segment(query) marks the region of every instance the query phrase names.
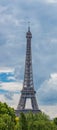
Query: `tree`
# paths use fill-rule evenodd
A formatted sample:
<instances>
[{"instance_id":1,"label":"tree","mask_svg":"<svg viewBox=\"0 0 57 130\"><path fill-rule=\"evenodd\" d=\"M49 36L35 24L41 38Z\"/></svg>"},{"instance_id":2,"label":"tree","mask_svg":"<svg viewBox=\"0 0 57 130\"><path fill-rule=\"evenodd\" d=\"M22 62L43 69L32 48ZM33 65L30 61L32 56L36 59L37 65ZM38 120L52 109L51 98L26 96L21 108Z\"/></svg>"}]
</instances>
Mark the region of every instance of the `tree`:
<instances>
[{"instance_id":1,"label":"tree","mask_svg":"<svg viewBox=\"0 0 57 130\"><path fill-rule=\"evenodd\" d=\"M6 125L2 118L0 116L0 130L7 130Z\"/></svg>"},{"instance_id":2,"label":"tree","mask_svg":"<svg viewBox=\"0 0 57 130\"><path fill-rule=\"evenodd\" d=\"M41 112L35 114L31 112L27 113L28 114L20 113L20 116L18 117L15 116L15 112L13 108L9 107L6 103L1 103L0 101L0 130L57 130L57 117L53 119L53 121L50 120L49 116L48 116L45 114Z\"/></svg>"},{"instance_id":3,"label":"tree","mask_svg":"<svg viewBox=\"0 0 57 130\"><path fill-rule=\"evenodd\" d=\"M15 126L14 130L20 130L20 128L19 121Z\"/></svg>"},{"instance_id":4,"label":"tree","mask_svg":"<svg viewBox=\"0 0 57 130\"><path fill-rule=\"evenodd\" d=\"M19 126L20 130L27 130L28 129L27 122L26 118L24 113L20 113L19 122Z\"/></svg>"},{"instance_id":5,"label":"tree","mask_svg":"<svg viewBox=\"0 0 57 130\"><path fill-rule=\"evenodd\" d=\"M57 125L57 117L56 118L55 117L53 121L55 122L53 123Z\"/></svg>"},{"instance_id":6,"label":"tree","mask_svg":"<svg viewBox=\"0 0 57 130\"><path fill-rule=\"evenodd\" d=\"M13 122L14 120L16 116L15 117L15 112L13 108L9 107L6 103L1 103L0 101L0 114L9 114L7 115L11 116Z\"/></svg>"},{"instance_id":7,"label":"tree","mask_svg":"<svg viewBox=\"0 0 57 130\"><path fill-rule=\"evenodd\" d=\"M15 117L15 112L13 108L9 107L6 103L1 103L0 101L0 129L3 130L14 130L15 123L15 119L16 115Z\"/></svg>"}]
</instances>

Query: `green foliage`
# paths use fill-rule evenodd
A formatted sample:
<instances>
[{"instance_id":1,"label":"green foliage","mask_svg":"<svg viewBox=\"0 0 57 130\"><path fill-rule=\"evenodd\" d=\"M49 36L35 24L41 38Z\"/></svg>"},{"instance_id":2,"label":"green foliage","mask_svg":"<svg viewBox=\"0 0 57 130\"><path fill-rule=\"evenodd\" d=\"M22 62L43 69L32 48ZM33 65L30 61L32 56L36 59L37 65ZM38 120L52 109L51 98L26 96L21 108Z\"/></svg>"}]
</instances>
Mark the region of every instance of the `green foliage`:
<instances>
[{"instance_id":1,"label":"green foliage","mask_svg":"<svg viewBox=\"0 0 57 130\"><path fill-rule=\"evenodd\" d=\"M26 114L26 118L28 123L28 130L57 130L57 128L55 124L51 122L50 118L48 118L50 117L45 114L41 112L36 114L34 114L30 112L31 113Z\"/></svg>"},{"instance_id":2,"label":"green foliage","mask_svg":"<svg viewBox=\"0 0 57 130\"><path fill-rule=\"evenodd\" d=\"M0 130L57 130L57 118L55 118L51 121L49 117L50 116L45 115L44 113L40 112L36 114L33 114L32 112L26 113L28 114L20 113L20 116L18 117L15 116L15 112L14 109L9 107L6 103L1 103L0 101Z\"/></svg>"},{"instance_id":3,"label":"green foliage","mask_svg":"<svg viewBox=\"0 0 57 130\"><path fill-rule=\"evenodd\" d=\"M20 130L20 126L18 122L15 126L14 130Z\"/></svg>"},{"instance_id":4,"label":"green foliage","mask_svg":"<svg viewBox=\"0 0 57 130\"><path fill-rule=\"evenodd\" d=\"M27 124L26 115L25 117L24 113L20 113L19 124L19 126L20 130L27 130Z\"/></svg>"},{"instance_id":5,"label":"green foliage","mask_svg":"<svg viewBox=\"0 0 57 130\"><path fill-rule=\"evenodd\" d=\"M56 124L57 126L57 117L55 118L54 119L54 124Z\"/></svg>"},{"instance_id":6,"label":"green foliage","mask_svg":"<svg viewBox=\"0 0 57 130\"><path fill-rule=\"evenodd\" d=\"M7 115L11 116L12 120L16 119L15 118L15 112L13 108L9 107L8 106L6 103L1 103L0 101L0 115L3 114L1 115L5 114L9 114Z\"/></svg>"},{"instance_id":7,"label":"green foliage","mask_svg":"<svg viewBox=\"0 0 57 130\"><path fill-rule=\"evenodd\" d=\"M6 125L2 118L0 116L0 130L7 130L6 127Z\"/></svg>"},{"instance_id":8,"label":"green foliage","mask_svg":"<svg viewBox=\"0 0 57 130\"><path fill-rule=\"evenodd\" d=\"M13 108L7 107L9 106L5 103L1 103L0 101L0 130L14 130L15 122L15 113Z\"/></svg>"}]
</instances>

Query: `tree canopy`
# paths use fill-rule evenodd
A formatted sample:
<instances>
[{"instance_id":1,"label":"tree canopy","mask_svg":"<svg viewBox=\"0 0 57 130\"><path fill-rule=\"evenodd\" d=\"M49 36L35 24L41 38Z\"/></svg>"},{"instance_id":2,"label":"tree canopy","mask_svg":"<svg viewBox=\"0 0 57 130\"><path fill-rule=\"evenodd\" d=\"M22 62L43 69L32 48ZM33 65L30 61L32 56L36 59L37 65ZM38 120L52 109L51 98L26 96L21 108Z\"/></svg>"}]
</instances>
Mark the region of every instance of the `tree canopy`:
<instances>
[{"instance_id":1,"label":"tree canopy","mask_svg":"<svg viewBox=\"0 0 57 130\"><path fill-rule=\"evenodd\" d=\"M13 108L9 107L6 103L1 103L0 101L0 130L13 130L15 125L15 112Z\"/></svg>"},{"instance_id":2,"label":"tree canopy","mask_svg":"<svg viewBox=\"0 0 57 130\"><path fill-rule=\"evenodd\" d=\"M10 107L5 103L1 103L0 101L0 130L57 130L57 117L55 118L51 121L49 117L50 116L48 116L45 114L41 112L40 112L36 114L31 113L33 112L26 113L28 114L20 113L19 117L16 117L14 109Z\"/></svg>"}]
</instances>

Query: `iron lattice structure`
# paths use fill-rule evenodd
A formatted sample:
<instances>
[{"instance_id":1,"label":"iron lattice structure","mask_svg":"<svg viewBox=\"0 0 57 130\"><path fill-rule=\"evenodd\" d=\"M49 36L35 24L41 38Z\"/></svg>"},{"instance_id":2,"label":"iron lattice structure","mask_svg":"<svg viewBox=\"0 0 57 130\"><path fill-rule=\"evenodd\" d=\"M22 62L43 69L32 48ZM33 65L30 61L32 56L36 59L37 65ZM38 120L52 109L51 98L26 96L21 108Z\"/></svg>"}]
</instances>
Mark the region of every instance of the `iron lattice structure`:
<instances>
[{"instance_id":1,"label":"iron lattice structure","mask_svg":"<svg viewBox=\"0 0 57 130\"><path fill-rule=\"evenodd\" d=\"M26 34L27 41L26 54L25 68L24 78L23 87L22 92L21 90L21 95L19 103L17 107L16 114L17 112L17 116L19 112L27 112L31 110L29 109L25 109L26 100L29 98L31 99L31 103L32 107L31 111L33 112L37 112L41 111L39 110L35 95L36 93L36 91L34 89L33 77L32 66L32 60L31 47L31 41L32 35L30 31L30 27L28 27L28 32Z\"/></svg>"}]
</instances>

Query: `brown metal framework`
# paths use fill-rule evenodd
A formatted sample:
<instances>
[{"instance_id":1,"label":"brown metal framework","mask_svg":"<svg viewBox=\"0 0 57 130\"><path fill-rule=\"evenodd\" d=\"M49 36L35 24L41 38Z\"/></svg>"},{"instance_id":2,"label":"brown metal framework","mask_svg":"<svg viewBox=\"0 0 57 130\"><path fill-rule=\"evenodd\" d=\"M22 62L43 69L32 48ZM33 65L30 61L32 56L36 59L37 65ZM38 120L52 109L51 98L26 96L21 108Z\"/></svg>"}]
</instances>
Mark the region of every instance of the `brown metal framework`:
<instances>
[{"instance_id":1,"label":"brown metal framework","mask_svg":"<svg viewBox=\"0 0 57 130\"><path fill-rule=\"evenodd\" d=\"M21 95L19 103L17 107L17 111L27 111L27 112L31 110L29 109L26 110L25 107L26 102L27 98L30 98L31 100L32 110L33 112L37 112L40 111L38 107L37 101L36 100L35 93L36 93L34 89L33 78L32 65L32 60L31 47L31 41L32 35L30 31L30 27L28 27L28 32L26 34L27 41L26 54L25 68L24 78L23 87L22 92L21 90Z\"/></svg>"}]
</instances>

